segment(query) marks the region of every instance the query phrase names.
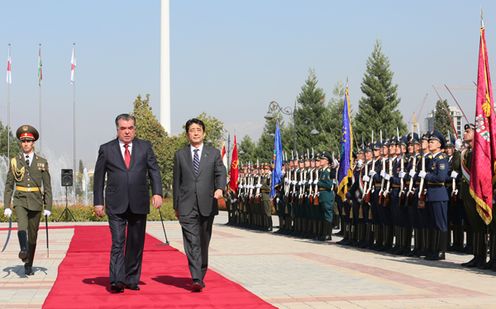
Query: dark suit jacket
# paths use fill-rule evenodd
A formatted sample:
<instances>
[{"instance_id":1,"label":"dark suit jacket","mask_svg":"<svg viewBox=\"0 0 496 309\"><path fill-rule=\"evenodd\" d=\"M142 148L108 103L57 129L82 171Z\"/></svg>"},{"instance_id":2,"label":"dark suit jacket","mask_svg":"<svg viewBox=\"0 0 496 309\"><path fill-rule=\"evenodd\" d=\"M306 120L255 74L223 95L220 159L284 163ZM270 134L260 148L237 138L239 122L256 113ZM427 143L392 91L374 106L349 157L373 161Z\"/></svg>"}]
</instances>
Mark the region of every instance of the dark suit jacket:
<instances>
[{"instance_id":1,"label":"dark suit jacket","mask_svg":"<svg viewBox=\"0 0 496 309\"><path fill-rule=\"evenodd\" d=\"M131 155L130 170L126 169L118 139L113 140L100 146L94 173L94 205L105 205L107 213L114 214L120 214L125 213L129 206L132 213L137 214L148 214L150 207L150 196L148 184L148 178L151 184L151 190L153 195L162 195L162 185L160 171L150 142L135 138L132 143L132 151ZM105 181L105 176L107 176L105 190L105 201L103 196Z\"/></svg>"},{"instance_id":2,"label":"dark suit jacket","mask_svg":"<svg viewBox=\"0 0 496 309\"><path fill-rule=\"evenodd\" d=\"M189 145L175 152L173 174L173 208L178 211L180 215L188 215L192 210L197 200L200 213L204 216L214 215L218 214L218 208L217 201L213 196L215 190L219 189L224 190L226 185L226 169L222 162L219 150L204 144L200 160L199 175L194 175L190 145Z\"/></svg>"}]
</instances>

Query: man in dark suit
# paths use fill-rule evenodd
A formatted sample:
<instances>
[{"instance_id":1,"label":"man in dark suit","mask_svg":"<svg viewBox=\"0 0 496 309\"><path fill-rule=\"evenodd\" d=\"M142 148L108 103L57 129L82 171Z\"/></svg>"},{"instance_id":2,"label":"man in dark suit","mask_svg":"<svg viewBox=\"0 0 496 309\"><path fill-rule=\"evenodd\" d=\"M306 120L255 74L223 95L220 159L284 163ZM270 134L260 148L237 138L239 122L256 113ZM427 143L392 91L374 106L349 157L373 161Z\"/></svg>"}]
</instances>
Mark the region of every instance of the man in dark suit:
<instances>
[{"instance_id":1,"label":"man in dark suit","mask_svg":"<svg viewBox=\"0 0 496 309\"><path fill-rule=\"evenodd\" d=\"M193 282L192 290L199 293L205 286L204 279L208 266L208 248L211 236L214 217L218 212L217 200L223 198L223 190L226 186L226 170L222 162L219 150L203 143L205 135L205 125L201 120L194 118L187 121L185 126L186 134L190 144L175 152L173 174L173 206L182 228L184 245Z\"/></svg>"},{"instance_id":2,"label":"man in dark suit","mask_svg":"<svg viewBox=\"0 0 496 309\"><path fill-rule=\"evenodd\" d=\"M146 226L146 219L150 209L150 198L148 184L148 178L150 182L152 195L152 203L155 208L160 208L162 201L162 185L160 171L150 142L135 138L136 131L134 115L122 114L116 117L117 138L100 146L94 174L94 199L95 211L98 216L102 216L107 212L112 239L112 244L110 260L110 279L112 292L123 292L124 288L139 290L139 284ZM127 225L127 236L125 234Z\"/></svg>"}]
</instances>

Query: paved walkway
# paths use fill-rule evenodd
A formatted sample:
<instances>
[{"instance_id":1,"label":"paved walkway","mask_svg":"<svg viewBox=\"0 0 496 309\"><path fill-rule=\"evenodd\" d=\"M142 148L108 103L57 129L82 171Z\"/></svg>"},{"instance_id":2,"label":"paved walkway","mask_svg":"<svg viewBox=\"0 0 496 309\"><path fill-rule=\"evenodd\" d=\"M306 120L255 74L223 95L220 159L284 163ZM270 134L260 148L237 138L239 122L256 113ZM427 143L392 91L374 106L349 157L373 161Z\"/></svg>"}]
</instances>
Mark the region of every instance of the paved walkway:
<instances>
[{"instance_id":1,"label":"paved walkway","mask_svg":"<svg viewBox=\"0 0 496 309\"><path fill-rule=\"evenodd\" d=\"M210 266L228 278L235 281L272 304L280 308L486 308L496 304L496 272L462 269L459 264L470 259L467 255L448 254L446 261L434 262L338 246L334 243L338 238L326 243L300 239L263 232L246 230L223 225L227 220L225 212L216 218L211 246ZM17 235L14 230L7 250L0 254L0 308L40 308L56 278L58 265L64 257L73 234L73 228L50 229L50 255L47 259L45 231L40 229L38 246L35 262L35 275L29 278L23 277L23 265L17 257L18 251ZM170 245L183 251L181 231L178 222L165 222ZM164 236L160 222L148 222L148 233L163 240ZM0 231L0 243L4 243L6 231ZM75 223L57 223L50 226L67 226Z\"/></svg>"}]
</instances>

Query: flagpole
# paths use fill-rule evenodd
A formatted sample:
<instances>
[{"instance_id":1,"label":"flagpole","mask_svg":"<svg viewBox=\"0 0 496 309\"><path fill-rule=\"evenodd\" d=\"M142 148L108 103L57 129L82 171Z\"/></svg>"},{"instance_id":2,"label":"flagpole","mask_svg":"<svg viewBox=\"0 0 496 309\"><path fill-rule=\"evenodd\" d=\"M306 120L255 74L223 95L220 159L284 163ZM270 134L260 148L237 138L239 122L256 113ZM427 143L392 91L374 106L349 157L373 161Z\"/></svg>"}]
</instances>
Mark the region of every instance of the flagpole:
<instances>
[{"instance_id":1,"label":"flagpole","mask_svg":"<svg viewBox=\"0 0 496 309\"><path fill-rule=\"evenodd\" d=\"M229 176L230 166L230 133L228 133L227 146L227 173Z\"/></svg>"},{"instance_id":2,"label":"flagpole","mask_svg":"<svg viewBox=\"0 0 496 309\"><path fill-rule=\"evenodd\" d=\"M10 158L10 137L11 117L10 95L11 75L11 45L9 42L8 47L8 60L7 83L7 135L7 158Z\"/></svg>"},{"instance_id":3,"label":"flagpole","mask_svg":"<svg viewBox=\"0 0 496 309\"><path fill-rule=\"evenodd\" d=\"M42 66L41 59L41 42L39 45L39 52L38 67L38 71L39 91L39 95L38 99L39 103L39 126L40 138L38 143L39 145L39 151L41 154L42 148L43 135L42 124L42 88L41 83L42 77L41 64Z\"/></svg>"},{"instance_id":4,"label":"flagpole","mask_svg":"<svg viewBox=\"0 0 496 309\"><path fill-rule=\"evenodd\" d=\"M74 202L75 204L77 199L76 194L76 185L77 179L76 174L77 176L76 169L76 115L76 96L75 73L75 43L73 43L73 52L71 62L71 70L72 72L71 77L71 81L73 88L73 176L74 174L73 181L74 198Z\"/></svg>"}]
</instances>

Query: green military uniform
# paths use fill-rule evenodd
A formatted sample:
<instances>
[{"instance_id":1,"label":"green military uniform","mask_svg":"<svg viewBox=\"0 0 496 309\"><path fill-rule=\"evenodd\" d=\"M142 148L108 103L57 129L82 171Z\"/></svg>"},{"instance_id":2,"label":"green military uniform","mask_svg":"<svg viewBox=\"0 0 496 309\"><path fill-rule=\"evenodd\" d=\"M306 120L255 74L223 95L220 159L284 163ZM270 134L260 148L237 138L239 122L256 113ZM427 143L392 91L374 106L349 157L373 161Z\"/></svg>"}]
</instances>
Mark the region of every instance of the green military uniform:
<instances>
[{"instance_id":1,"label":"green military uniform","mask_svg":"<svg viewBox=\"0 0 496 309\"><path fill-rule=\"evenodd\" d=\"M5 186L4 199L5 209L13 207L16 212L18 224L18 236L21 249L19 256L25 263L25 271L28 276L32 274L32 266L35 253L38 230L41 216L43 209L50 211L52 206L52 195L50 177L47 160L34 153L26 154L21 153L11 158ZM27 125L23 125L17 130L16 134L19 140L29 140L36 141L39 135L35 128Z\"/></svg>"},{"instance_id":2,"label":"green military uniform","mask_svg":"<svg viewBox=\"0 0 496 309\"><path fill-rule=\"evenodd\" d=\"M335 196L333 189L335 184L333 179L331 179L331 171L329 165L328 167L323 168L319 174L318 188L319 192L319 204L323 211L325 220L323 233L324 235L324 240L331 238L332 231L333 213L333 207ZM321 158L326 158L329 162L333 162L331 158L327 153L322 153Z\"/></svg>"}]
</instances>

